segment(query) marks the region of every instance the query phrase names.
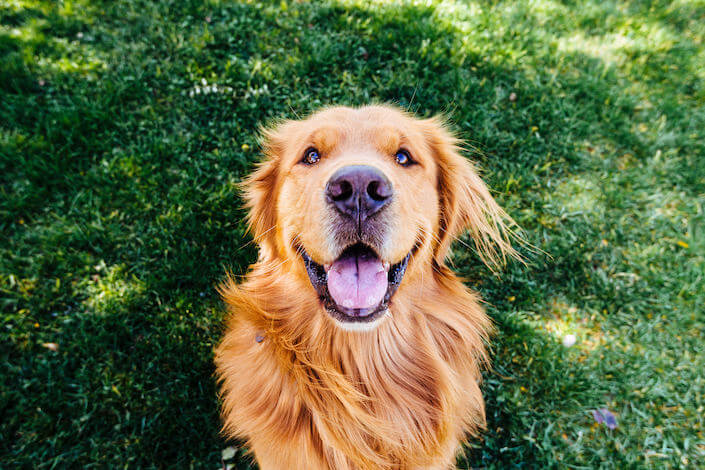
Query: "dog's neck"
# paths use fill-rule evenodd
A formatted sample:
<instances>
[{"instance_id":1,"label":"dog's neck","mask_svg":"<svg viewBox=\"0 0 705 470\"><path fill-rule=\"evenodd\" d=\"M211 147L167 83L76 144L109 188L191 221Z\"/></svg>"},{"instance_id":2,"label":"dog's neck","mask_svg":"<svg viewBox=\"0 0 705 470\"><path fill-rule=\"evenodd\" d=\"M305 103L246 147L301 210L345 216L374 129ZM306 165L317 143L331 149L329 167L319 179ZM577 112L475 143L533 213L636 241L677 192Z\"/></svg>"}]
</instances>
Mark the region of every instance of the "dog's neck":
<instances>
[{"instance_id":1,"label":"dog's neck","mask_svg":"<svg viewBox=\"0 0 705 470\"><path fill-rule=\"evenodd\" d=\"M459 349L470 352L481 365L486 361L484 346L491 331L491 323L480 306L478 296L468 289L448 268L441 266L405 280L392 300L388 313L381 318L375 328L354 329L343 327L327 314L315 292L302 276L294 276L279 263L260 263L253 266L245 282L238 285L231 281L222 288L224 300L233 313L259 328L264 335L271 338L288 357L314 365L318 356L325 357L325 367L330 367L330 360L349 351L358 352L363 356L382 354L385 346L399 348L430 341L429 347L439 348L444 360L453 360L453 356L462 353L453 350L452 343Z\"/></svg>"}]
</instances>

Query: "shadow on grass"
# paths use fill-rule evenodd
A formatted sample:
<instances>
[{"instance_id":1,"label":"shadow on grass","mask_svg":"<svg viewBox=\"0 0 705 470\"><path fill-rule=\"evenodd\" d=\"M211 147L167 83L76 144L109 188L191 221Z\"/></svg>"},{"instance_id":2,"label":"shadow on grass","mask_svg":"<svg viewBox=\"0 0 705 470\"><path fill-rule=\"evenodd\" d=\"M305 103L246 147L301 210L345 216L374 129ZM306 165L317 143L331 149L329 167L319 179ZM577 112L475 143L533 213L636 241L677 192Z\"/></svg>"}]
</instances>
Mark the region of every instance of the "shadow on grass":
<instances>
[{"instance_id":1,"label":"shadow on grass","mask_svg":"<svg viewBox=\"0 0 705 470\"><path fill-rule=\"evenodd\" d=\"M4 12L1 17L0 183L5 197L0 205L0 225L9 238L0 263L3 317L10 339L2 344L2 460L18 466L128 465L214 467L225 444L219 437L211 354L220 334L221 311L213 287L227 267L241 275L256 255L244 232L243 214L235 186L257 158L256 127L277 116L294 117L328 103L363 104L371 100L392 101L424 115L443 111L451 117L459 134L481 148L476 154L503 203L527 231L531 242L553 255L552 261L537 257L532 268L511 267L497 280L459 245L454 264L486 298L499 330L495 350L495 369L485 377L489 429L482 442L471 443L462 466L543 467L600 462L602 451L586 443L576 451L576 427L590 428L589 408L602 406L618 389L592 368L603 345L584 351L564 349L558 330L540 330L539 320L580 323L595 312L620 310L613 284L597 280L603 255L597 248L616 222L606 215L606 195L601 190L602 155L612 153L648 154L654 143L634 128L643 97L657 100L672 84L625 93L619 69L579 50L557 51L553 36L542 32L542 17L527 4L483 15L491 4L458 4L456 9L406 4L369 6L353 2L283 5L260 2L247 4L95 2L80 12L37 1L36 6ZM589 35L598 18L553 26L564 33ZM560 206L562 201L586 194L597 202L594 207L570 212ZM645 22L649 12L640 7L622 16ZM634 464L633 456L612 455L613 465ZM694 68L691 55L681 54L679 66ZM591 182L597 188L570 187L571 180ZM58 353L41 346L58 342ZM527 53L527 44L543 53Z\"/></svg>"}]
</instances>

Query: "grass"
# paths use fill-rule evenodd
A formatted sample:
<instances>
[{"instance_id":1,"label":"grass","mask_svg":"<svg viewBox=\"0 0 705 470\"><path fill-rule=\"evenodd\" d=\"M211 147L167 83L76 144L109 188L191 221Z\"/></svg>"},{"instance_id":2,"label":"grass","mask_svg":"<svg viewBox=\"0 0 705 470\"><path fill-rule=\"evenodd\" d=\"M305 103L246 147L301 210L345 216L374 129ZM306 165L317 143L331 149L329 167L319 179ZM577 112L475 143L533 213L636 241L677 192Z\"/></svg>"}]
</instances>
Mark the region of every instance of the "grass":
<instances>
[{"instance_id":1,"label":"grass","mask_svg":"<svg viewBox=\"0 0 705 470\"><path fill-rule=\"evenodd\" d=\"M476 155L499 201L525 230L530 241L552 256L535 256L530 266L511 265L494 277L469 250L457 244L453 264L485 298L498 329L493 348L494 370L485 375L488 429L482 440L470 443L458 468L705 468L705 235L705 4L702 0L648 1L352 1L300 2L1 0L0 13L0 459L4 468L218 468L225 443L220 436L211 352L221 333L222 308L214 287L227 268L241 275L256 256L245 230L236 185L258 159L257 126L275 117L295 117L327 104L363 104L372 100L395 102L422 115L446 112L458 133L482 151ZM590 411L605 406L618 416L615 431L595 423ZM572 348L561 345L566 334L578 337ZM252 466L239 450L237 468Z\"/></svg>"}]
</instances>

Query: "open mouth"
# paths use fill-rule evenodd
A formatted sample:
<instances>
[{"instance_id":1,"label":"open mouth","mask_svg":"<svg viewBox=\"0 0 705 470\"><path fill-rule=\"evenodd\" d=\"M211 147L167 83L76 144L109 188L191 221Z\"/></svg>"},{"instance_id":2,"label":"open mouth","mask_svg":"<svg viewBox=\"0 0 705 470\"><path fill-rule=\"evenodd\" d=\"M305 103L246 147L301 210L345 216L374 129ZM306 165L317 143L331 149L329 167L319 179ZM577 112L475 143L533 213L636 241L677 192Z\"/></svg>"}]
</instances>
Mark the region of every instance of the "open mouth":
<instances>
[{"instance_id":1,"label":"open mouth","mask_svg":"<svg viewBox=\"0 0 705 470\"><path fill-rule=\"evenodd\" d=\"M348 246L332 264L323 266L313 261L305 251L301 250L309 278L329 314L339 321L353 323L364 323L373 321L386 313L390 301L402 280L406 270L411 253L407 254L402 261L393 265L382 261L372 249L364 244L360 243Z\"/></svg>"}]
</instances>

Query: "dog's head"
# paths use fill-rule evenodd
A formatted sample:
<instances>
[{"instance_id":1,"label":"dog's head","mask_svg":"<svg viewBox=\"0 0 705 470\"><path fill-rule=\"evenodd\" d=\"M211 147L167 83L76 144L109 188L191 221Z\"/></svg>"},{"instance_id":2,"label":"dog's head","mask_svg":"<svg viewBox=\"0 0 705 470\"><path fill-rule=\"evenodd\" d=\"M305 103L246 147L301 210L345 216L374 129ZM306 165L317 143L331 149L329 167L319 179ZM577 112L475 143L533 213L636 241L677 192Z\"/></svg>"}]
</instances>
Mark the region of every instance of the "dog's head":
<instances>
[{"instance_id":1,"label":"dog's head","mask_svg":"<svg viewBox=\"0 0 705 470\"><path fill-rule=\"evenodd\" d=\"M469 161L460 155L457 140L451 136L439 119L419 119L389 106L369 106L356 109L344 107L329 108L300 121L287 121L264 133L265 160L244 183L251 231L260 247L260 260L289 264L320 299L322 309L346 329L370 329L383 317L400 285L442 266L452 241L465 229L469 229L481 258L494 265L508 254L514 255L505 221L511 221L496 203Z\"/></svg>"}]
</instances>

